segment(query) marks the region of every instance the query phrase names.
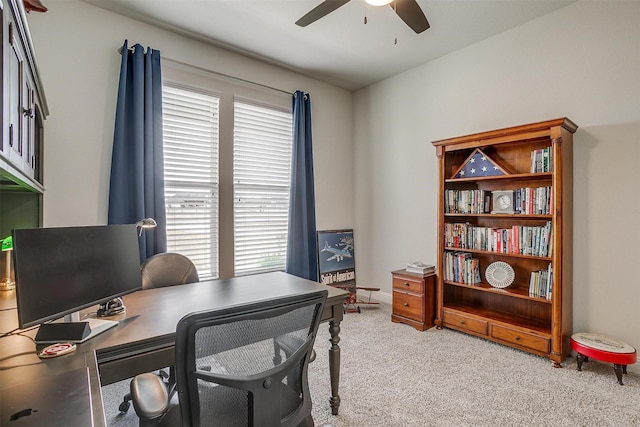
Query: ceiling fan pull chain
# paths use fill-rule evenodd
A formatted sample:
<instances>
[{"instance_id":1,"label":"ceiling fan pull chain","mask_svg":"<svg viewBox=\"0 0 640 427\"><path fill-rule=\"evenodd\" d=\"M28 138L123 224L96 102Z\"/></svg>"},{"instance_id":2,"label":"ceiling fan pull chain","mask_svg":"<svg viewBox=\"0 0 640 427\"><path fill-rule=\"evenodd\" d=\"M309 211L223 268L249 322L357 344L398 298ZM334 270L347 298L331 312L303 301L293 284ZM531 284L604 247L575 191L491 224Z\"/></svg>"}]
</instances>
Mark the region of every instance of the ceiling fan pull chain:
<instances>
[{"instance_id":1,"label":"ceiling fan pull chain","mask_svg":"<svg viewBox=\"0 0 640 427\"><path fill-rule=\"evenodd\" d=\"M393 3L394 12L397 14L397 2L398 1L394 0ZM397 37L398 36L394 37L394 45L397 45L398 41Z\"/></svg>"},{"instance_id":2,"label":"ceiling fan pull chain","mask_svg":"<svg viewBox=\"0 0 640 427\"><path fill-rule=\"evenodd\" d=\"M368 9L367 4L366 2L362 2L362 5L364 17L364 25L366 25L368 23L367 12Z\"/></svg>"}]
</instances>

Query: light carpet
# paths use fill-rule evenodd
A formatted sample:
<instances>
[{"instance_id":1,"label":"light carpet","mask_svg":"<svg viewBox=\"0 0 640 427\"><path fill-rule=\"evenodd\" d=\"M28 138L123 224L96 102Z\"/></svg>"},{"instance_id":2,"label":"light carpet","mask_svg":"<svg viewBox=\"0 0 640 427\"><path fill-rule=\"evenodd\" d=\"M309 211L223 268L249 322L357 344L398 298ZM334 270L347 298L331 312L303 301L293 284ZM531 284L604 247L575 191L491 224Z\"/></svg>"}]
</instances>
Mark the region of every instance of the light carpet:
<instances>
[{"instance_id":1,"label":"light carpet","mask_svg":"<svg viewBox=\"0 0 640 427\"><path fill-rule=\"evenodd\" d=\"M379 306L362 306L362 313L347 313L341 325L340 414L333 417L329 404L330 388L327 351L329 344L328 324L321 324L315 347L318 356L309 368L309 381L313 403L313 416L317 426L521 426L640 426L640 376L632 373L623 377L624 386L618 385L611 365L592 360L584 364L581 372L577 372L575 358L566 360L561 369L553 368L549 360L447 329L420 332L409 326L390 322L391 308L387 303ZM127 381L103 387L107 421L111 427L137 426L137 420L133 408L124 416L119 414L117 407L128 387Z\"/></svg>"}]
</instances>

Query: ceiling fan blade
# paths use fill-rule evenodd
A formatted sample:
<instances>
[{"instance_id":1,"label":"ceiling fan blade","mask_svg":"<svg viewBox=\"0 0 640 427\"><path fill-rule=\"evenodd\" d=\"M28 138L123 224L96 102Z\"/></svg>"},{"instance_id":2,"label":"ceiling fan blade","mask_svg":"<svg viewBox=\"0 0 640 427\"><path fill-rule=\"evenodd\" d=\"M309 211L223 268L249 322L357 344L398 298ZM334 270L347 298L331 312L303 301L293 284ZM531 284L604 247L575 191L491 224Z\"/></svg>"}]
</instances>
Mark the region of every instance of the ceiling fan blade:
<instances>
[{"instance_id":1,"label":"ceiling fan blade","mask_svg":"<svg viewBox=\"0 0 640 427\"><path fill-rule=\"evenodd\" d=\"M332 12L338 8L349 2L351 0L325 0L313 9L298 20L294 23L299 26L304 27L310 24Z\"/></svg>"},{"instance_id":2,"label":"ceiling fan blade","mask_svg":"<svg viewBox=\"0 0 640 427\"><path fill-rule=\"evenodd\" d=\"M399 17L416 33L420 33L430 28L430 25L422 10L416 0L396 0L389 4L396 12Z\"/></svg>"}]
</instances>

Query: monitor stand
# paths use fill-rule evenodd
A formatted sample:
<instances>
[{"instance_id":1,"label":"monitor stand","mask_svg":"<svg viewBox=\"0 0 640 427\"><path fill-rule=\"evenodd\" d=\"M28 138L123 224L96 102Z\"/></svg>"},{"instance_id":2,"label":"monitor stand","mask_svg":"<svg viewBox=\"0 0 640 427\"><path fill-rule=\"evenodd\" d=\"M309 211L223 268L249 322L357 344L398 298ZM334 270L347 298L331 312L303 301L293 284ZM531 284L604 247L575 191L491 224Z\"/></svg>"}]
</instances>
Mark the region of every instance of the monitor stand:
<instances>
[{"instance_id":1,"label":"monitor stand","mask_svg":"<svg viewBox=\"0 0 640 427\"><path fill-rule=\"evenodd\" d=\"M83 321L79 321L79 313L73 313L64 317L64 322L58 323L48 323L40 325L38 332L35 338L36 344L49 344L65 342L76 343L82 343L109 329L118 325L118 321L103 319L89 318Z\"/></svg>"}]
</instances>

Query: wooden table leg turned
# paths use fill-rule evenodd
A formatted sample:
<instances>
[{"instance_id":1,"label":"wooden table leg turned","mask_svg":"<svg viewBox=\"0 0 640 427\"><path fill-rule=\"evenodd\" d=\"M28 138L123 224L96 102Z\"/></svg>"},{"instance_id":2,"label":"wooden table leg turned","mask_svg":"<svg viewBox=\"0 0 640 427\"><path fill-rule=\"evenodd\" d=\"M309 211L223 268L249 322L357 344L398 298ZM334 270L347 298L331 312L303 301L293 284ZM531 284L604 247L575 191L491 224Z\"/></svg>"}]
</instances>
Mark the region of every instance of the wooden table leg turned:
<instances>
[{"instance_id":1,"label":"wooden table leg turned","mask_svg":"<svg viewBox=\"0 0 640 427\"><path fill-rule=\"evenodd\" d=\"M329 365L331 389L331 396L329 401L333 415L338 415L340 403L340 398L338 389L339 387L340 365L340 348L338 344L340 340L339 334L340 330L340 321L333 320L329 322L330 341L331 345L329 351Z\"/></svg>"}]
</instances>

